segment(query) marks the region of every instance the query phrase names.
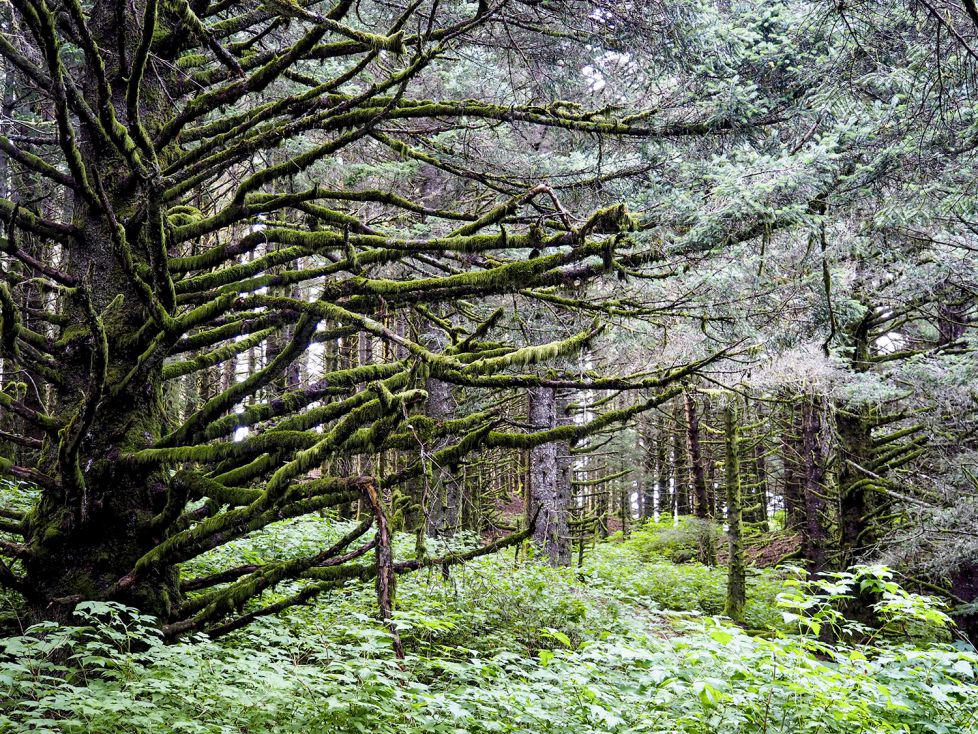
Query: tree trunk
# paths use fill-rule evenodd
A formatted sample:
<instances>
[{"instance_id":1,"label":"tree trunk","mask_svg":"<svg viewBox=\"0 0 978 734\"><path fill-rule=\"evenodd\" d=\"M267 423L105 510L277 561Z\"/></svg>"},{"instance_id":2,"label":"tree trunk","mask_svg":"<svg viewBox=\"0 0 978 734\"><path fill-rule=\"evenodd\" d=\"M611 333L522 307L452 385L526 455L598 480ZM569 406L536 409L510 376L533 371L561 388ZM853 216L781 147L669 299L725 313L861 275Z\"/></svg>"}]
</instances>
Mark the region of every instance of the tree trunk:
<instances>
[{"instance_id":1,"label":"tree trunk","mask_svg":"<svg viewBox=\"0 0 978 734\"><path fill-rule=\"evenodd\" d=\"M147 254L153 251L150 227L131 227L120 233L116 222L82 196L75 195L72 223L81 236L65 240L63 269L83 283L63 312L70 318L59 334L66 358L59 366L64 382L55 393L53 414L76 416L66 430L78 438L80 445L69 435L49 451L48 465L60 465L62 489L48 489L27 523L26 541L32 552L24 566L31 583L31 604L38 617L64 618L79 599L112 597L166 619L179 598L177 569L167 565L127 585L119 583L139 559L163 540L169 486L164 473L119 461L119 455L152 446L165 432L161 361L143 364L138 379L127 379L147 346L136 338L153 314L127 268L120 250L153 273ZM137 220L140 213L159 205L159 192L131 176L117 149L104 147L83 128L80 150L117 221ZM119 39L125 39L124 55L130 57L139 38L144 2L135 2L118 15L116 3L95 3L89 24L95 41L101 48L119 49ZM151 136L162 118L158 106L164 103L160 81L147 74L141 96L142 123ZM111 100L100 100L93 72L86 66L86 76L78 81L93 107L111 104L120 116L127 108L124 84L115 85ZM110 54L107 78L125 78L125 70L118 67L118 54ZM97 366L105 358L104 381ZM175 304L170 299L160 306L172 310Z\"/></svg>"},{"instance_id":2,"label":"tree trunk","mask_svg":"<svg viewBox=\"0 0 978 734\"><path fill-rule=\"evenodd\" d=\"M681 516L690 514L689 493L689 484L686 443L685 435L686 431L682 404L677 404L674 413L674 424L672 454L673 480L673 506L677 515Z\"/></svg>"},{"instance_id":3,"label":"tree trunk","mask_svg":"<svg viewBox=\"0 0 978 734\"><path fill-rule=\"evenodd\" d=\"M434 536L452 536L461 526L462 489L457 477L450 467L435 466L431 468L432 483L430 489L431 494L427 511L427 520L428 534ZM426 414L437 421L443 421L451 418L456 410L450 384L443 381L429 377L425 384L428 397L426 404ZM439 445L428 450L438 450Z\"/></svg>"},{"instance_id":4,"label":"tree trunk","mask_svg":"<svg viewBox=\"0 0 978 734\"><path fill-rule=\"evenodd\" d=\"M869 407L865 405L839 406L835 412L835 425L839 449L839 465L838 474L840 525L840 563L844 568L855 563L862 551L874 543L868 520L874 509L872 491L867 484L868 474L873 462L873 451L872 424ZM868 319L864 318L856 325L852 335L853 348L852 365L857 372L864 372L869 366L869 330Z\"/></svg>"},{"instance_id":5,"label":"tree trunk","mask_svg":"<svg viewBox=\"0 0 978 734\"><path fill-rule=\"evenodd\" d=\"M783 468L783 496L785 527L790 531L799 529L804 521L804 510L802 500L802 453L799 443L799 422L800 412L794 402L790 400L785 405L785 415L780 436L781 444L781 457Z\"/></svg>"},{"instance_id":6,"label":"tree trunk","mask_svg":"<svg viewBox=\"0 0 978 734\"><path fill-rule=\"evenodd\" d=\"M659 521L667 514L671 514L671 505L669 501L669 475L667 463L667 441L664 418L660 417L657 422L656 432L655 487L656 516Z\"/></svg>"},{"instance_id":7,"label":"tree trunk","mask_svg":"<svg viewBox=\"0 0 978 734\"><path fill-rule=\"evenodd\" d=\"M802 426L803 472L802 490L803 494L804 520L802 527L802 554L811 573L817 573L826 569L827 561L828 536L825 526L826 503L824 497L825 452L823 446L823 432L820 400L815 397L807 397L802 401L801 412Z\"/></svg>"},{"instance_id":8,"label":"tree trunk","mask_svg":"<svg viewBox=\"0 0 978 734\"><path fill-rule=\"evenodd\" d=\"M741 484L739 456L739 430L736 406L731 399L725 410L726 466L726 495L729 548L728 579L725 614L737 621L742 621L746 595L746 569L741 529L742 511Z\"/></svg>"},{"instance_id":9,"label":"tree trunk","mask_svg":"<svg viewBox=\"0 0 978 734\"><path fill-rule=\"evenodd\" d=\"M638 494L639 500L639 517L643 521L653 518L658 508L656 507L658 479L657 452L660 440L652 421L646 421L643 439L640 444L642 453L644 471L642 476L641 489Z\"/></svg>"},{"instance_id":10,"label":"tree trunk","mask_svg":"<svg viewBox=\"0 0 978 734\"><path fill-rule=\"evenodd\" d=\"M839 470L838 474L840 513L840 564L844 567L854 564L863 551L875 543L867 520L873 512L871 489L867 486L865 469L871 466L873 449L870 421L865 409L857 408L836 410L836 427L839 449Z\"/></svg>"},{"instance_id":11,"label":"tree trunk","mask_svg":"<svg viewBox=\"0 0 978 734\"><path fill-rule=\"evenodd\" d=\"M693 492L694 508L695 516L704 520L710 516L704 464L700 442L700 429L696 403L691 392L687 391L683 393L685 410L687 441L687 447L689 458L690 480Z\"/></svg>"},{"instance_id":12,"label":"tree trunk","mask_svg":"<svg viewBox=\"0 0 978 734\"><path fill-rule=\"evenodd\" d=\"M754 446L754 462L756 478L756 485L753 493L753 503L751 521L759 525L762 531L767 533L770 529L768 515L768 477L766 459L766 449L763 440L759 440Z\"/></svg>"},{"instance_id":13,"label":"tree trunk","mask_svg":"<svg viewBox=\"0 0 978 734\"><path fill-rule=\"evenodd\" d=\"M569 513L570 487L566 475L569 464L569 450L564 442L550 442L533 448L530 452L530 514L537 513L533 538L535 542L547 555L552 565L558 566L569 565L571 560L571 550L569 528ZM529 423L533 431L552 429L558 425L558 400L554 388L531 388L529 392Z\"/></svg>"}]
</instances>

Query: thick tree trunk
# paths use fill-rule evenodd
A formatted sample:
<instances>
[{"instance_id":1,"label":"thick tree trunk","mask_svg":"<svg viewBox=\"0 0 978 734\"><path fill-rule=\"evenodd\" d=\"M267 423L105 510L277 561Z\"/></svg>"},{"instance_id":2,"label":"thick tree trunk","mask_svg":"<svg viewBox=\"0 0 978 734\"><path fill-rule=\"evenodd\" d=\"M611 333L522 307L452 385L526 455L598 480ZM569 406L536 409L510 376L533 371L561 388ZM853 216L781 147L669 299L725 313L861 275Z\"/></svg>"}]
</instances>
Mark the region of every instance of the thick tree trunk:
<instances>
[{"instance_id":1,"label":"thick tree trunk","mask_svg":"<svg viewBox=\"0 0 978 734\"><path fill-rule=\"evenodd\" d=\"M710 509L704 462L700 442L700 423L696 405L691 392L685 391L684 399L686 437L689 465L689 477L694 503L694 515L701 521L699 551L699 560L706 565L716 565L716 550L712 528L708 524L710 520Z\"/></svg>"},{"instance_id":2,"label":"thick tree trunk","mask_svg":"<svg viewBox=\"0 0 978 734\"><path fill-rule=\"evenodd\" d=\"M129 584L119 584L138 559L161 542L169 487L163 474L120 461L120 455L152 446L166 432L161 361L142 364L137 379L128 379L148 345L138 337L151 317L143 293L137 287L120 251L151 273L149 227L129 226L122 235L116 222L138 221L160 194L129 175L129 168L116 149L107 149L85 134L78 145L89 170L98 174L92 185L103 193L116 221L78 195L72 206L72 223L81 236L66 240L62 269L83 283L63 309L69 320L59 335L65 356L59 371L64 381L54 396L54 415L74 416L62 433L62 447L52 446L44 464L59 475L62 488L45 488L43 498L26 521L26 539L31 552L25 563L32 611L37 617L64 618L79 599L113 597L166 619L179 599L177 571L168 565ZM95 3L89 25L98 46L123 52L106 55L115 67L106 69L107 79L125 78L125 70L118 68L119 56L130 57L140 36L139 25L145 3L136 1L118 12L117 3ZM125 84L115 84L112 99L102 99L92 70L86 66L86 76L78 81L93 110L110 104L125 123ZM164 100L158 76L146 75L142 92L142 123L151 136L161 120L158 107ZM105 354L101 350L99 328L104 330ZM98 364L105 357L104 382Z\"/></svg>"},{"instance_id":3,"label":"thick tree trunk","mask_svg":"<svg viewBox=\"0 0 978 734\"><path fill-rule=\"evenodd\" d=\"M51 465L60 465L61 489L48 488L27 523L27 538L31 553L25 568L36 598L31 600L39 616L60 618L80 598L103 598L108 594L165 618L179 597L176 571L171 568L143 579L129 589L110 592L134 566L136 561L160 542L169 487L162 474L120 461L120 455L152 446L165 431L162 378L159 367L147 369L142 378L128 381L120 391L116 388L136 366L144 347L131 339L148 320L139 298L126 285L126 278L115 265L103 223L85 216L76 220L92 247L69 255L73 273L101 272L87 284L94 310L101 313L109 350L106 384L101 388L93 384L97 345L90 328L79 320L64 329L60 339L68 344L71 363L63 365L64 385L56 394L57 414L77 414L76 421L90 421L75 455L84 458L64 459L53 446L49 459ZM77 415L79 397L101 389L107 393L92 416ZM77 303L74 312L84 312L85 307Z\"/></svg>"},{"instance_id":4,"label":"thick tree trunk","mask_svg":"<svg viewBox=\"0 0 978 734\"><path fill-rule=\"evenodd\" d=\"M803 461L803 479L802 484L804 515L804 522L802 526L802 554L810 572L817 573L825 570L827 563L827 553L829 540L825 525L827 505L824 495L825 453L823 446L823 431L820 399L813 397L803 399L801 408Z\"/></svg>"},{"instance_id":5,"label":"thick tree trunk","mask_svg":"<svg viewBox=\"0 0 978 734\"><path fill-rule=\"evenodd\" d=\"M868 405L838 406L835 412L835 425L839 448L839 466L838 473L840 524L840 563L844 567L855 563L862 550L876 542L870 533L869 518L874 510L871 490L866 481L873 459L872 425ZM852 360L853 368L858 372L864 372L869 366L869 330L868 321L865 317L857 325L852 334L853 352Z\"/></svg>"},{"instance_id":6,"label":"thick tree trunk","mask_svg":"<svg viewBox=\"0 0 978 734\"><path fill-rule=\"evenodd\" d=\"M550 442L533 448L530 452L530 513L537 513L533 538L535 542L547 555L553 565L569 565L571 558L569 518L570 485L566 475L569 465L569 451L564 443ZM529 392L529 424L533 431L552 429L558 425L558 399L554 388L532 388Z\"/></svg>"},{"instance_id":7,"label":"thick tree trunk","mask_svg":"<svg viewBox=\"0 0 978 734\"><path fill-rule=\"evenodd\" d=\"M866 484L867 475L864 471L871 465L873 449L870 420L864 409L837 409L835 419L839 450L839 468L838 475L840 510L840 564L844 567L855 563L863 551L875 543L868 520L873 511L871 490Z\"/></svg>"}]
</instances>

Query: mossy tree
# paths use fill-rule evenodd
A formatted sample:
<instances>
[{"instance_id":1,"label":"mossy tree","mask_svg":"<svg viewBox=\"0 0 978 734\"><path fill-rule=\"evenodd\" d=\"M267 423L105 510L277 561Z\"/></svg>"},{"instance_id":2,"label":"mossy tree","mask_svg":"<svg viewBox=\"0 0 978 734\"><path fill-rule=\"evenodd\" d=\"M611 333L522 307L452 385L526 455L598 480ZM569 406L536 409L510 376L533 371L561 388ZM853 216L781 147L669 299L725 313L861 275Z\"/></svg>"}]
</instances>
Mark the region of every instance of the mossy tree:
<instances>
[{"instance_id":1,"label":"mossy tree","mask_svg":"<svg viewBox=\"0 0 978 734\"><path fill-rule=\"evenodd\" d=\"M385 501L396 488L425 475L432 463L450 468L481 447L528 448L579 439L671 398L698 363L633 377L534 371L534 365L572 354L600 337L599 324L547 345L492 335L497 319L459 306L515 294L560 310L583 305L559 289L610 273L632 278L665 257L656 241L636 234L636 222L620 204L571 215L548 185L466 167L450 160L437 139L444 131L522 126L606 139L701 135L726 126L713 118L657 121L651 111L623 117L558 101L545 106L416 96L459 48L484 46L511 26L523 36L536 34L548 9L506 2L456 3L245 2L14 0L17 36L0 35L4 65L35 101L32 124L51 133L30 141L2 140L8 165L44 181L68 205L51 211L0 199L6 225L0 286L1 410L24 428L3 437L18 446L18 460L3 466L6 475L39 487L38 500L26 513L4 509L0 582L22 593L33 617L64 618L80 599L122 599L161 617L170 635L196 630L225 631L355 578L376 578L382 610L389 614L395 573L453 559L392 559ZM432 384L475 391L542 389L640 390L649 397L578 423L541 431L503 430L491 399L483 409L449 417L418 410ZM274 565L244 566L210 578L181 578L181 564L275 521L356 501L367 509L368 523L331 548ZM400 191L358 188L342 162L377 151L431 170L470 193L453 208L437 208ZM395 348L385 360L302 379L310 352L361 333ZM418 451L425 457L385 474L314 475L323 466L354 466L342 459L390 450ZM184 416L165 410L169 384L201 374L198 404ZM416 340L387 325L389 314L410 312L445 338ZM244 612L246 603L285 579L305 581L295 598ZM20 371L43 383L43 401L27 401ZM264 355L249 375L236 374L236 364L247 352ZM683 245L692 251L713 247L713 236L689 236ZM46 294L43 309L22 296L29 286ZM584 5L564 11L599 25ZM423 221L428 235L413 237L406 230ZM757 236L750 226L723 242ZM601 316L612 309L590 302L586 310ZM310 180L328 164L336 174ZM573 33L563 43L585 43Z\"/></svg>"}]
</instances>

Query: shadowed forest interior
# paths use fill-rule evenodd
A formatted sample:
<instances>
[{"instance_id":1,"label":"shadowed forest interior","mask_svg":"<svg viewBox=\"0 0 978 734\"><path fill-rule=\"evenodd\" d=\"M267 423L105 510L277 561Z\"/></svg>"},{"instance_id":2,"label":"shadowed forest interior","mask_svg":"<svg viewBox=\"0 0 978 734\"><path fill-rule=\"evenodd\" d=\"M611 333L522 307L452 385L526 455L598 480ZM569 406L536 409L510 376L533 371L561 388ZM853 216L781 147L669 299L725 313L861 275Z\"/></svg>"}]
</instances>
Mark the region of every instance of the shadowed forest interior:
<instances>
[{"instance_id":1,"label":"shadowed forest interior","mask_svg":"<svg viewBox=\"0 0 978 734\"><path fill-rule=\"evenodd\" d=\"M0 732L535 732L775 733L978 732L978 166L978 7L973 0L677 0L0 0Z\"/></svg>"}]
</instances>

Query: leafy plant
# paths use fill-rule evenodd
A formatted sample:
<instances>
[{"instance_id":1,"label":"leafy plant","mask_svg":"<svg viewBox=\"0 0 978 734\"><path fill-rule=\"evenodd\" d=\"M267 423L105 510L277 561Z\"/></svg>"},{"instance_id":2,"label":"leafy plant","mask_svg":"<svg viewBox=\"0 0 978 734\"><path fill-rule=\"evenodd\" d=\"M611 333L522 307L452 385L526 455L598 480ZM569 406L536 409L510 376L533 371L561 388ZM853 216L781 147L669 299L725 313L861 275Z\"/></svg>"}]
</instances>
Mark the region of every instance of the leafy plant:
<instances>
[{"instance_id":1,"label":"leafy plant","mask_svg":"<svg viewBox=\"0 0 978 734\"><path fill-rule=\"evenodd\" d=\"M404 578L399 586L396 620L408 653L403 661L392 659L389 633L373 614L371 591L356 584L217 641L199 637L165 646L152 619L117 604L79 604L74 625L40 624L0 643L0 731L116 734L161 732L234 733L296 732L434 734L521 732L602 734L632 732L667 734L913 732L978 732L978 654L922 638L879 635L862 644L821 641L814 625L783 622L781 610L809 620L838 607L861 586L881 595L879 613L892 625L944 623L945 619L931 601L902 590L886 569L868 566L838 577L803 580L767 572L754 579L754 621L772 617L781 630L753 636L724 618L699 611L674 612L663 607L691 610L709 601L719 569L641 559L638 540L601 544L581 569L560 570L498 554L455 569L447 580L438 572ZM307 543L306 534L341 532L345 524L306 520L269 526L251 549L256 555L275 553L275 542Z\"/></svg>"}]
</instances>

